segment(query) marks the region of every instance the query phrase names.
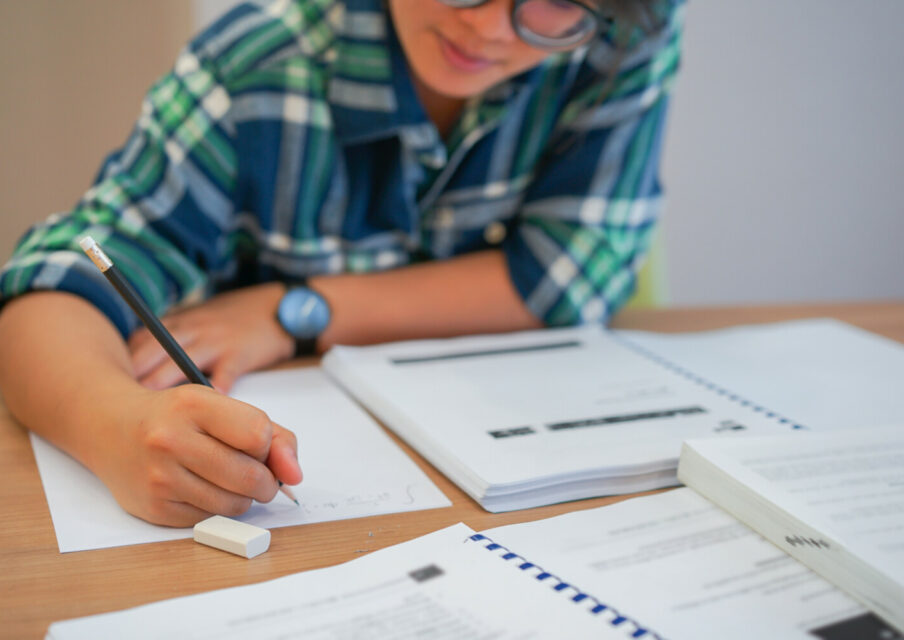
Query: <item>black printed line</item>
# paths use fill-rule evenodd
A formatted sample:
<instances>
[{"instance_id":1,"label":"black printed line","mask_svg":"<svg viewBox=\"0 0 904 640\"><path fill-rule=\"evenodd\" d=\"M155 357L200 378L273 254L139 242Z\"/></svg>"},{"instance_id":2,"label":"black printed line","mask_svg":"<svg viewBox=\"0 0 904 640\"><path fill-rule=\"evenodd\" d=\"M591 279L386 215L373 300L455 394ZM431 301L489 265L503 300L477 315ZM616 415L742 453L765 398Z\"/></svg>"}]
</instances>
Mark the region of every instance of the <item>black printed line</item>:
<instances>
[{"instance_id":1,"label":"black printed line","mask_svg":"<svg viewBox=\"0 0 904 640\"><path fill-rule=\"evenodd\" d=\"M436 355L399 358L390 358L390 362L394 365L403 365L416 364L439 361L480 357L488 357L518 353L523 353L580 347L583 344L579 341L572 340L560 342L541 344L518 347L502 348L451 353Z\"/></svg>"},{"instance_id":2,"label":"black printed line","mask_svg":"<svg viewBox=\"0 0 904 640\"><path fill-rule=\"evenodd\" d=\"M547 429L554 431L587 427L609 425L630 422L651 420L706 413L704 408L698 406L688 407L639 413L599 417L566 422L553 423L546 425Z\"/></svg>"}]
</instances>

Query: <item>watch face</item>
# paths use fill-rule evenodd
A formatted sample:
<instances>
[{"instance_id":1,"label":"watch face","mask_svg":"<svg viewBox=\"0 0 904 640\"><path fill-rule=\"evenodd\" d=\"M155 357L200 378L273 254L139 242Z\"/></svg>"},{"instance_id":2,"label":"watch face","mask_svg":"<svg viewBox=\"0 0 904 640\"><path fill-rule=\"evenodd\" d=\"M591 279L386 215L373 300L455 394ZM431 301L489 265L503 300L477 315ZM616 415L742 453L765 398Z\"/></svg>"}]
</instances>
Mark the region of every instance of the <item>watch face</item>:
<instances>
[{"instance_id":1,"label":"watch face","mask_svg":"<svg viewBox=\"0 0 904 640\"><path fill-rule=\"evenodd\" d=\"M330 318L330 310L325 300L317 293L305 287L290 288L280 302L277 314L279 322L286 331L297 338L309 339L318 337L328 325Z\"/></svg>"}]
</instances>

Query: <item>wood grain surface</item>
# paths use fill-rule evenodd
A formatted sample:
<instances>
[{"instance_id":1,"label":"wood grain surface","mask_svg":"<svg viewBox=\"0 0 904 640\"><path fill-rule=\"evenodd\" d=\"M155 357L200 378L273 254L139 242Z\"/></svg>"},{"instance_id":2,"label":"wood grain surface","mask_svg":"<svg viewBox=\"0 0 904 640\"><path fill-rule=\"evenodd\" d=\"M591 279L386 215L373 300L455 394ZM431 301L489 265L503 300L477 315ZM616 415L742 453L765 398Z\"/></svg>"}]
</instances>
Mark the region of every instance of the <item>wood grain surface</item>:
<instances>
[{"instance_id":1,"label":"wood grain surface","mask_svg":"<svg viewBox=\"0 0 904 640\"><path fill-rule=\"evenodd\" d=\"M487 513L390 432L391 436L421 467L450 499L453 507L438 509L273 529L270 551L251 561L194 543L190 539L63 554L58 551L50 516L26 430L0 405L0 465L5 479L0 485L0 637L21 639L42 638L50 622L141 605L163 599L266 580L295 572L337 564L461 521L476 530L548 517L569 511L590 508L622 500L629 496L600 498L500 514ZM668 332L703 330L740 324L769 322L811 317L833 317L904 343L904 300L872 303L646 310L625 311L617 317L612 326ZM310 360L296 363L303 367L314 363Z\"/></svg>"}]
</instances>

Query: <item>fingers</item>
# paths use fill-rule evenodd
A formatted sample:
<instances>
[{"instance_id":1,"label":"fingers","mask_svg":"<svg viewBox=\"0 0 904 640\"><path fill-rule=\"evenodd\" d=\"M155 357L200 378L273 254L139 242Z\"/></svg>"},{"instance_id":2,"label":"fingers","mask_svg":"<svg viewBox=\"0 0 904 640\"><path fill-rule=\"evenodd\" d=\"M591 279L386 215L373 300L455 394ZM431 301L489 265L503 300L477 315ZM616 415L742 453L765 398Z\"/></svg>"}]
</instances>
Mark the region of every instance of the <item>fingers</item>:
<instances>
[{"instance_id":1,"label":"fingers","mask_svg":"<svg viewBox=\"0 0 904 640\"><path fill-rule=\"evenodd\" d=\"M136 516L158 525L173 527L189 527L215 514L207 512L187 503L166 500L160 503L158 507L145 511L130 509L126 507L129 512Z\"/></svg>"},{"instance_id":2,"label":"fingers","mask_svg":"<svg viewBox=\"0 0 904 640\"><path fill-rule=\"evenodd\" d=\"M169 472L164 482L152 485L153 492L149 504L142 512L132 512L156 524L178 527L190 526L215 514L236 517L246 512L252 504L252 498L227 491L184 469L177 468Z\"/></svg>"},{"instance_id":3,"label":"fingers","mask_svg":"<svg viewBox=\"0 0 904 640\"><path fill-rule=\"evenodd\" d=\"M274 430L267 462L267 466L278 479L287 485L297 485L302 481L303 475L299 464L297 452L297 440L294 433L274 423Z\"/></svg>"},{"instance_id":4,"label":"fingers","mask_svg":"<svg viewBox=\"0 0 904 640\"><path fill-rule=\"evenodd\" d=\"M252 498L247 496L234 493L212 483L192 473L186 469L182 468L176 471L172 480L175 489L174 493L179 495L178 501L197 510L203 514L217 514L232 517L240 516L252 506Z\"/></svg>"},{"instance_id":5,"label":"fingers","mask_svg":"<svg viewBox=\"0 0 904 640\"><path fill-rule=\"evenodd\" d=\"M234 413L244 419L246 413L256 417L262 412L203 387L192 385L165 392L168 402L159 418L142 430L140 439L134 443L139 463L127 466L134 474L134 490L116 498L131 512L156 523L178 526L194 523L212 513L234 516L245 512L255 499L261 502L271 501L278 489L277 481L263 462L212 436L204 428L209 420L224 421L223 406L236 405ZM259 429L268 438L272 428L266 419L266 425ZM253 437L247 442L239 442L239 446L257 447ZM267 452L258 452L259 457L264 458ZM123 489L123 482L116 489Z\"/></svg>"},{"instance_id":6,"label":"fingers","mask_svg":"<svg viewBox=\"0 0 904 640\"><path fill-rule=\"evenodd\" d=\"M167 389L186 382L186 376L174 361L160 347L161 352L166 356L153 368L149 370L143 375L139 377L139 382L148 388L155 390ZM218 355L217 349L212 345L198 342L183 348L192 362L203 371L210 371Z\"/></svg>"},{"instance_id":7,"label":"fingers","mask_svg":"<svg viewBox=\"0 0 904 640\"><path fill-rule=\"evenodd\" d=\"M113 489L117 499L128 511L153 522L181 527L196 522L210 514L237 515L247 510L253 501L270 502L278 491L277 479L287 484L298 484L303 477L297 459L297 442L293 433L272 422L264 411L200 385L186 385L163 391L144 391L133 396L138 401L125 414L145 417L115 432L125 437L111 459L102 479Z\"/></svg>"},{"instance_id":8,"label":"fingers","mask_svg":"<svg viewBox=\"0 0 904 640\"><path fill-rule=\"evenodd\" d=\"M260 462L264 462L268 457L275 427L265 412L251 405L226 396L212 389L196 385L174 388L168 392L173 395L174 411L196 416L195 423L199 429L232 448L244 453Z\"/></svg>"},{"instance_id":9,"label":"fingers","mask_svg":"<svg viewBox=\"0 0 904 640\"><path fill-rule=\"evenodd\" d=\"M252 497L260 502L270 502L278 490L277 479L288 485L299 485L303 476L297 457L297 440L294 433L270 421L264 412L247 404L220 395L217 410L226 412L215 417L213 413L204 434L199 434L200 440L192 447L187 447L180 459L186 468L210 482L236 494Z\"/></svg>"},{"instance_id":10,"label":"fingers","mask_svg":"<svg viewBox=\"0 0 904 640\"><path fill-rule=\"evenodd\" d=\"M199 434L191 446L186 446L179 458L184 467L209 483L234 495L251 497L260 502L271 502L278 490L277 478L286 484L295 485L301 482L302 474L297 457L297 440L292 432L271 422L265 413L254 407L231 399L220 397L229 404L231 421L215 421L216 427Z\"/></svg>"},{"instance_id":11,"label":"fingers","mask_svg":"<svg viewBox=\"0 0 904 640\"><path fill-rule=\"evenodd\" d=\"M206 434L199 433L191 446L187 446L181 454L180 461L187 470L213 487L221 488L233 496L252 498L260 502L270 502L278 490L277 481L270 469L263 463L212 438ZM203 508L208 507L190 498L191 503ZM215 511L225 515L225 511Z\"/></svg>"},{"instance_id":12,"label":"fingers","mask_svg":"<svg viewBox=\"0 0 904 640\"><path fill-rule=\"evenodd\" d=\"M194 307L181 309L163 318L162 322L198 367L207 372L213 386L227 393L241 374L276 363L292 356L292 341L274 319L274 311L285 288L277 283L267 283L220 294ZM139 381L147 388L160 390L171 387L185 381L185 377L146 329L138 329L129 340L134 372Z\"/></svg>"},{"instance_id":13,"label":"fingers","mask_svg":"<svg viewBox=\"0 0 904 640\"><path fill-rule=\"evenodd\" d=\"M148 388L159 390L170 387L185 381L186 377L147 328L141 327L130 336L128 342L134 374L139 381ZM199 363L199 355L196 349L192 349L198 338L198 333L188 328L182 329L175 318L167 318L162 322L176 341L189 355L191 359L203 369L205 365Z\"/></svg>"},{"instance_id":14,"label":"fingers","mask_svg":"<svg viewBox=\"0 0 904 640\"><path fill-rule=\"evenodd\" d=\"M222 357L210 367L210 380L212 385L223 394L227 393L231 390L237 379L252 367L244 366L235 357Z\"/></svg>"},{"instance_id":15,"label":"fingers","mask_svg":"<svg viewBox=\"0 0 904 640\"><path fill-rule=\"evenodd\" d=\"M239 377L247 371L253 368L253 364L242 363L240 357L224 351L221 346L195 339L179 342L191 360L202 370L209 373L208 377L213 387L222 393L228 393ZM134 348L130 339L133 366L136 376L145 387L155 390L163 390L186 382L186 376L146 329L144 333L151 337L151 342L140 340Z\"/></svg>"},{"instance_id":16,"label":"fingers","mask_svg":"<svg viewBox=\"0 0 904 640\"><path fill-rule=\"evenodd\" d=\"M145 375L169 357L163 348L146 327L140 327L131 334L128 340L128 346L132 356L133 366L138 377ZM184 350L197 340L198 332L192 329L190 324L184 327L178 316L169 316L160 321Z\"/></svg>"}]
</instances>

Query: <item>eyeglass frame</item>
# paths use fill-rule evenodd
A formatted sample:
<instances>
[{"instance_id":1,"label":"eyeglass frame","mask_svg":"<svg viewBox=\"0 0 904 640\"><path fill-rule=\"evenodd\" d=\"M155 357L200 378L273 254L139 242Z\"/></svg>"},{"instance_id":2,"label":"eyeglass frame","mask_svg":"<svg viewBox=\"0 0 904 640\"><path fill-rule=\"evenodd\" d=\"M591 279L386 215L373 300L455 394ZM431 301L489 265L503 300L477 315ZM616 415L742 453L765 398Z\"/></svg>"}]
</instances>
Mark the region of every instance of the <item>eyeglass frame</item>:
<instances>
[{"instance_id":1,"label":"eyeglass frame","mask_svg":"<svg viewBox=\"0 0 904 640\"><path fill-rule=\"evenodd\" d=\"M548 38L535 33L519 25L516 16L521 5L535 0L514 0L510 14L510 21L512 26L519 38L530 46L549 51L562 51L580 46L603 32L605 28L611 28L614 22L612 18L605 16L602 12L579 0L555 0L577 6L591 16L596 21L596 28L579 39L571 42L556 44L554 38ZM435 0L442 4L456 9L475 8L492 0Z\"/></svg>"}]
</instances>

